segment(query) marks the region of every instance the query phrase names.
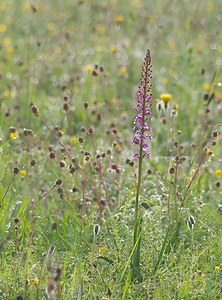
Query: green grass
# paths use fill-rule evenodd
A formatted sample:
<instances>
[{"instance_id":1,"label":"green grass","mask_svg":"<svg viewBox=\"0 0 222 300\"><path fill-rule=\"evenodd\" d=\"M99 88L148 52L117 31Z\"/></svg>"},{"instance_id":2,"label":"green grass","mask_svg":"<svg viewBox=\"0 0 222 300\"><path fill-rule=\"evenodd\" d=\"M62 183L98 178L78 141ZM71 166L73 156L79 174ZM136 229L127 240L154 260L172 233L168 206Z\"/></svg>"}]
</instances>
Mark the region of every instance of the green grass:
<instances>
[{"instance_id":1,"label":"green grass","mask_svg":"<svg viewBox=\"0 0 222 300\"><path fill-rule=\"evenodd\" d=\"M222 283L221 239L222 235L221 199L222 157L221 137L222 89L222 59L221 26L222 6L220 1L145 1L141 0L119 1L55 1L33 1L11 0L0 3L0 223L0 299L189 299L221 299ZM131 144L135 101L141 67L147 48L151 51L153 70L153 140L151 144L151 159L144 160L139 207L142 217L142 234L140 251L142 283L132 282L130 260L132 254L135 204L138 161L131 158L136 146ZM173 94L167 111L156 112L156 104L162 93ZM187 223L190 214L195 220L194 228L190 229ZM93 233L95 224L100 224L101 229L97 236ZM32 113L31 105L36 105L39 111L38 117ZM173 119L170 114L174 106L178 115ZM63 184L54 186L58 178L62 178ZM12 175L15 167L19 168L18 175ZM217 130L218 136L212 138L212 133Z\"/></svg>"}]
</instances>

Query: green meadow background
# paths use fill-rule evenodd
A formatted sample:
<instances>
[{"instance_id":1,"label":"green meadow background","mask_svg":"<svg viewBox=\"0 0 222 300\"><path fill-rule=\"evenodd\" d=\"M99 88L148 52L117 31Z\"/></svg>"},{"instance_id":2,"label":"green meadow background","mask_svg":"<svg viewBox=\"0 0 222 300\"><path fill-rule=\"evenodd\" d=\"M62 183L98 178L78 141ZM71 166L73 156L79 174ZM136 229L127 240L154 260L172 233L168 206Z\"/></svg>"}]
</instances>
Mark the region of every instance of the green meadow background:
<instances>
[{"instance_id":1,"label":"green meadow background","mask_svg":"<svg viewBox=\"0 0 222 300\"><path fill-rule=\"evenodd\" d=\"M222 119L222 2L217 0L146 1L142 0L116 1L53 0L43 1L1 0L0 5L0 225L0 299L205 299L222 299L222 251L221 247L222 229L222 149L221 145ZM153 107L153 139L150 143L151 149L151 159L144 159L142 187L140 197L140 209L142 216L141 268L143 279L141 283L130 281L130 258L133 242L134 210L138 163L131 155L138 150L131 143L134 134L132 129L135 116L136 93L140 80L141 67L148 48L151 52L153 75L152 81Z\"/></svg>"}]
</instances>

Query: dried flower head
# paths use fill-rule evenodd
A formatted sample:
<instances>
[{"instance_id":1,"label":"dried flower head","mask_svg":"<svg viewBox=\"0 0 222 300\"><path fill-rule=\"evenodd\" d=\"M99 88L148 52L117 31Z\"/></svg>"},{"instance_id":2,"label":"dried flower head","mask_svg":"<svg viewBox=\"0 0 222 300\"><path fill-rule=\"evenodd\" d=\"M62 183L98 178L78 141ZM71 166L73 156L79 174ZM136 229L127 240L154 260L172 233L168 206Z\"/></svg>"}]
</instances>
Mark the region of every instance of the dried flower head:
<instances>
[{"instance_id":1,"label":"dried flower head","mask_svg":"<svg viewBox=\"0 0 222 300\"><path fill-rule=\"evenodd\" d=\"M134 120L134 125L133 129L135 132L135 136L132 140L132 143L139 145L139 153L134 153L133 156L134 158L137 157L139 158L150 157L150 152L148 152L150 146L147 142L147 140L152 140L152 128L147 123L152 121L152 113L150 109L152 105L152 98L151 89L152 85L150 83L152 76L152 68L151 61L150 50L148 49L142 68L140 82L138 89L137 96L137 104L135 110L138 113Z\"/></svg>"}]
</instances>

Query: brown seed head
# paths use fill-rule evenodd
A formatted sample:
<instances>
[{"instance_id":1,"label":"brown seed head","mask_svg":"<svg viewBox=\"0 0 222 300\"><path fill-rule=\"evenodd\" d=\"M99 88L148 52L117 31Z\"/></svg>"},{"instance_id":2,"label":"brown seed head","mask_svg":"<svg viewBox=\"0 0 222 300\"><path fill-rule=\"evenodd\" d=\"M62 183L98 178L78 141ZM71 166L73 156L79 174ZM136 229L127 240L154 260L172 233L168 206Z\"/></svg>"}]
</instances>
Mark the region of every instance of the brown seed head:
<instances>
[{"instance_id":1,"label":"brown seed head","mask_svg":"<svg viewBox=\"0 0 222 300\"><path fill-rule=\"evenodd\" d=\"M170 175L171 174L174 174L175 172L175 168L173 167L172 166L169 170Z\"/></svg>"},{"instance_id":2,"label":"brown seed head","mask_svg":"<svg viewBox=\"0 0 222 300\"><path fill-rule=\"evenodd\" d=\"M17 224L19 223L20 219L16 217L14 220L14 223Z\"/></svg>"},{"instance_id":3,"label":"brown seed head","mask_svg":"<svg viewBox=\"0 0 222 300\"><path fill-rule=\"evenodd\" d=\"M52 150L49 155L51 159L54 159L56 156L56 152L53 150Z\"/></svg>"},{"instance_id":4,"label":"brown seed head","mask_svg":"<svg viewBox=\"0 0 222 300\"><path fill-rule=\"evenodd\" d=\"M93 70L92 75L94 76L98 76L98 72L95 70Z\"/></svg>"},{"instance_id":5,"label":"brown seed head","mask_svg":"<svg viewBox=\"0 0 222 300\"><path fill-rule=\"evenodd\" d=\"M218 135L218 131L216 130L212 132L212 137L217 137Z\"/></svg>"},{"instance_id":6,"label":"brown seed head","mask_svg":"<svg viewBox=\"0 0 222 300\"><path fill-rule=\"evenodd\" d=\"M19 172L19 168L17 166L13 168L13 175L17 175Z\"/></svg>"},{"instance_id":7,"label":"brown seed head","mask_svg":"<svg viewBox=\"0 0 222 300\"><path fill-rule=\"evenodd\" d=\"M66 112L67 111L69 110L69 106L67 102L65 102L63 106L63 108Z\"/></svg>"},{"instance_id":8,"label":"brown seed head","mask_svg":"<svg viewBox=\"0 0 222 300\"><path fill-rule=\"evenodd\" d=\"M219 183L221 182L216 182L216 184L215 184L217 188L219 188L221 184Z\"/></svg>"},{"instance_id":9,"label":"brown seed head","mask_svg":"<svg viewBox=\"0 0 222 300\"><path fill-rule=\"evenodd\" d=\"M78 192L80 190L76 187L73 187L72 190L73 193Z\"/></svg>"},{"instance_id":10,"label":"brown seed head","mask_svg":"<svg viewBox=\"0 0 222 300\"><path fill-rule=\"evenodd\" d=\"M63 133L60 129L57 133L58 138L59 137L62 137L63 135Z\"/></svg>"},{"instance_id":11,"label":"brown seed head","mask_svg":"<svg viewBox=\"0 0 222 300\"><path fill-rule=\"evenodd\" d=\"M134 161L130 161L129 164L132 168L134 165Z\"/></svg>"},{"instance_id":12,"label":"brown seed head","mask_svg":"<svg viewBox=\"0 0 222 300\"><path fill-rule=\"evenodd\" d=\"M12 126L9 128L9 132L11 133L15 133L16 132L16 128Z\"/></svg>"},{"instance_id":13,"label":"brown seed head","mask_svg":"<svg viewBox=\"0 0 222 300\"><path fill-rule=\"evenodd\" d=\"M61 168L65 167L65 161L63 160L62 159L59 163L59 165Z\"/></svg>"},{"instance_id":14,"label":"brown seed head","mask_svg":"<svg viewBox=\"0 0 222 300\"><path fill-rule=\"evenodd\" d=\"M78 138L79 143L83 143L84 141L85 140L81 137Z\"/></svg>"},{"instance_id":15,"label":"brown seed head","mask_svg":"<svg viewBox=\"0 0 222 300\"><path fill-rule=\"evenodd\" d=\"M56 180L55 184L58 185L62 185L63 182L61 178L60 178L56 179Z\"/></svg>"},{"instance_id":16,"label":"brown seed head","mask_svg":"<svg viewBox=\"0 0 222 300\"><path fill-rule=\"evenodd\" d=\"M53 222L51 226L52 231L53 230L56 230L57 228L57 223L55 222Z\"/></svg>"},{"instance_id":17,"label":"brown seed head","mask_svg":"<svg viewBox=\"0 0 222 300\"><path fill-rule=\"evenodd\" d=\"M37 107L38 106L32 105L31 108L34 115L38 117L39 115L39 111Z\"/></svg>"},{"instance_id":18,"label":"brown seed head","mask_svg":"<svg viewBox=\"0 0 222 300\"><path fill-rule=\"evenodd\" d=\"M94 133L94 130L91 126L88 130L88 134L91 135Z\"/></svg>"},{"instance_id":19,"label":"brown seed head","mask_svg":"<svg viewBox=\"0 0 222 300\"><path fill-rule=\"evenodd\" d=\"M33 158L30 162L30 165L33 166L36 164L35 158L34 160Z\"/></svg>"}]
</instances>

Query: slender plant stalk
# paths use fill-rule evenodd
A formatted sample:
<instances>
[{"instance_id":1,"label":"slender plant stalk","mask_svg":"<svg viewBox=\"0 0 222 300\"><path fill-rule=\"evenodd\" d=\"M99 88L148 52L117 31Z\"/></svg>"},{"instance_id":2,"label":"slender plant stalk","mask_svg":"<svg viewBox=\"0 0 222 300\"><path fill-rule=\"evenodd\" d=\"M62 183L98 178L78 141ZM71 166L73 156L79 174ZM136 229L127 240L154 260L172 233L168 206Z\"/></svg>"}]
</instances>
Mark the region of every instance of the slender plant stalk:
<instances>
[{"instance_id":1,"label":"slender plant stalk","mask_svg":"<svg viewBox=\"0 0 222 300\"><path fill-rule=\"evenodd\" d=\"M186 189L180 205L179 211L181 211L184 205L185 200L192 185L199 173L208 156L208 154L206 150L202 157L193 176L192 177ZM217 136L217 131L213 131L213 132L209 141L207 144L206 148L208 148L211 144L214 138L215 139Z\"/></svg>"},{"instance_id":2,"label":"slender plant stalk","mask_svg":"<svg viewBox=\"0 0 222 300\"><path fill-rule=\"evenodd\" d=\"M17 231L19 224L29 213L37 203L38 203L42 200L46 198L55 188L57 186L62 184L62 180L61 179L57 179L55 185L45 194L40 198L35 201L28 209L23 215L21 218L15 218L15 227L14 227L16 231ZM11 233L13 228L10 229L2 240L0 240L0 247L3 243L4 244L8 237Z\"/></svg>"},{"instance_id":3,"label":"slender plant stalk","mask_svg":"<svg viewBox=\"0 0 222 300\"><path fill-rule=\"evenodd\" d=\"M49 191L40 198L35 201L27 210L23 215L18 221L17 224L21 222L21 220L25 218L37 203L44 199L54 190L57 185L56 183Z\"/></svg>"},{"instance_id":4,"label":"slender plant stalk","mask_svg":"<svg viewBox=\"0 0 222 300\"><path fill-rule=\"evenodd\" d=\"M141 223L142 217L139 211L139 199L141 187L142 179L142 173L143 159L146 157L150 158L150 153L148 152L149 146L146 140L151 140L153 135L146 133L152 131L152 128L148 126L147 121L151 122L152 120L150 108L152 105L151 100L152 102L151 86L150 82L152 77L152 73L151 58L149 49L148 49L142 68L139 88L138 89L136 110L139 114L135 117L133 130L135 131L135 136L132 141L132 143L138 145L139 149L138 153L134 153L133 156L134 158L138 158L138 172L136 193L135 210L135 222L134 226L133 247L131 263L132 272L132 276L131 278L133 282L137 281L138 282L142 282L142 276L140 270L140 256L141 238L142 232Z\"/></svg>"},{"instance_id":5,"label":"slender plant stalk","mask_svg":"<svg viewBox=\"0 0 222 300\"><path fill-rule=\"evenodd\" d=\"M1 199L0 204L0 208L2 205L3 201L7 194L14 180L15 176L14 174L8 186Z\"/></svg>"},{"instance_id":6,"label":"slender plant stalk","mask_svg":"<svg viewBox=\"0 0 222 300\"><path fill-rule=\"evenodd\" d=\"M141 185L142 171L142 159L139 159L138 175L137 187L136 196L135 212L135 225L137 222L138 217L139 205L139 198Z\"/></svg>"}]
</instances>

